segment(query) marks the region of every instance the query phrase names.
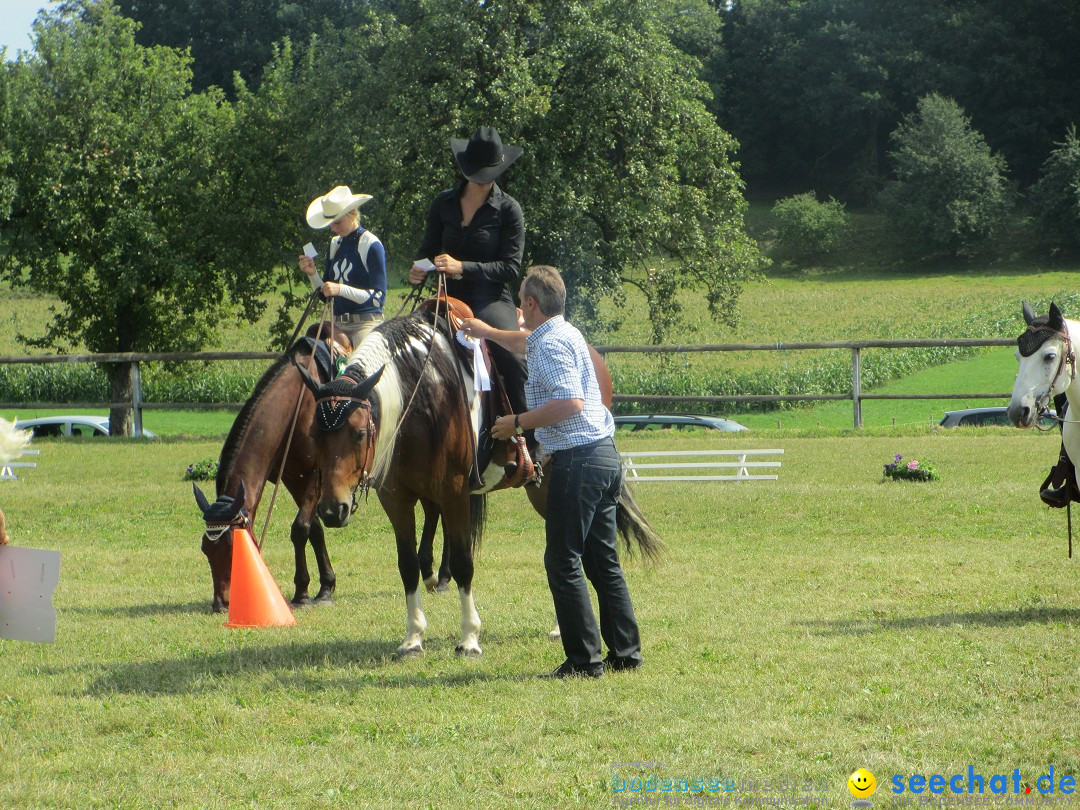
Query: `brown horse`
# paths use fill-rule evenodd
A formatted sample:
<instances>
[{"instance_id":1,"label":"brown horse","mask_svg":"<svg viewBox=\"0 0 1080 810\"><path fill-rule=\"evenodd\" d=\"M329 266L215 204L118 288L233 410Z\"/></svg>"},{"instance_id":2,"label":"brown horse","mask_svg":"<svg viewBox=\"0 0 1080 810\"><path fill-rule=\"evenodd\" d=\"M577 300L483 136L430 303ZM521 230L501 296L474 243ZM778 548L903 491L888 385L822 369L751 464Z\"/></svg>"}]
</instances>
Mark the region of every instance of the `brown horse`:
<instances>
[{"instance_id":1,"label":"brown horse","mask_svg":"<svg viewBox=\"0 0 1080 810\"><path fill-rule=\"evenodd\" d=\"M419 592L420 562L417 556L414 507L420 501L429 519L434 508L443 519L444 544L451 576L457 582L461 606L461 638L455 650L462 655L480 655L479 635L480 623L472 594L473 554L481 539L487 496L470 492L470 475L479 423L479 398L474 396L471 365L464 362L430 312L419 311L409 316L391 319L376 328L350 358L351 385L322 385L300 371L319 405L310 438L317 449L323 492L316 511L328 527L347 524L356 488L372 484L394 528L398 552L398 565L407 601L406 637L398 649L399 656L421 653L426 625ZM659 541L624 488L619 525L626 541L635 540L639 549L650 556L659 551ZM537 510L546 509L546 491L526 486Z\"/></svg>"},{"instance_id":2,"label":"brown horse","mask_svg":"<svg viewBox=\"0 0 1080 810\"><path fill-rule=\"evenodd\" d=\"M302 396L297 424L280 479L299 507L290 532L295 554L294 605L330 602L337 582L326 547L322 525L314 514L319 492L316 449L306 430L314 411L314 400L305 390L295 365L310 363L318 323L264 373L235 420L221 452L216 480L217 503L209 505L196 486L196 498L209 524L202 538L202 550L209 562L213 584L213 612L222 612L228 607L231 573L232 533L226 524L253 526L265 483L276 482L298 399ZM306 557L306 544L310 541L318 568L320 587L314 601L307 596L310 579ZM339 351L349 352L348 338L338 332ZM329 324L323 323L323 337L330 334ZM219 520L222 513L231 516L225 524ZM319 378L329 378L320 365ZM333 348L325 339L321 342L328 348Z\"/></svg>"}]
</instances>

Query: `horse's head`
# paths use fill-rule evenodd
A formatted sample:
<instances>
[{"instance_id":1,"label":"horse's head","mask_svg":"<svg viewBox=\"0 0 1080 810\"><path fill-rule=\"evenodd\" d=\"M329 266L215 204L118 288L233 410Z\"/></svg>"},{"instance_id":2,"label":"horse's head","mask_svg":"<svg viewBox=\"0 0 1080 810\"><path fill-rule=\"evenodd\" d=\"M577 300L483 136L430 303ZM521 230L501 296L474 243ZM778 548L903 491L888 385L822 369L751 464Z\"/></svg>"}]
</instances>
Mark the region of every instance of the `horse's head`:
<instances>
[{"instance_id":1,"label":"horse's head","mask_svg":"<svg viewBox=\"0 0 1080 810\"><path fill-rule=\"evenodd\" d=\"M1028 328L1019 336L1017 356L1019 366L1007 414L1015 426L1027 428L1033 426L1041 413L1048 408L1051 398L1065 392L1072 383L1075 373L1075 355L1066 322L1056 305L1051 302L1048 315L1037 317L1025 301L1021 307Z\"/></svg>"},{"instance_id":2,"label":"horse's head","mask_svg":"<svg viewBox=\"0 0 1080 810\"><path fill-rule=\"evenodd\" d=\"M197 484L193 484L194 495L206 525L202 540L202 548L211 568L214 590L213 612L221 612L228 606L231 575L232 541L232 528L237 527L250 528L250 517L246 506L246 486L241 482L236 497L221 495L213 504L209 503Z\"/></svg>"},{"instance_id":3,"label":"horse's head","mask_svg":"<svg viewBox=\"0 0 1080 810\"><path fill-rule=\"evenodd\" d=\"M305 384L313 393L316 403L314 423L310 434L316 448L321 479L321 497L316 512L326 526L339 527L347 525L354 509L353 501L358 486L366 490L371 482L371 469L374 459L377 429L369 398L382 374L382 368L361 381L358 365L351 366L332 382L324 384L317 383L306 370L298 365L298 369Z\"/></svg>"}]
</instances>

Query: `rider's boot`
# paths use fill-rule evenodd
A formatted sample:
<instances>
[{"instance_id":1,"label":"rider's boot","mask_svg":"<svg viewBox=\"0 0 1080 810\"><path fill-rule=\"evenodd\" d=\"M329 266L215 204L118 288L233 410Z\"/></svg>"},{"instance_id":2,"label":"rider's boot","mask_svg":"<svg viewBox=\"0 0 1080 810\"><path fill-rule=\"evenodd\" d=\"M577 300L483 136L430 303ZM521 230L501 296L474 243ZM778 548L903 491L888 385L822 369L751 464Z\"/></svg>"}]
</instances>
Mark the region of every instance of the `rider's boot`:
<instances>
[{"instance_id":1,"label":"rider's boot","mask_svg":"<svg viewBox=\"0 0 1080 810\"><path fill-rule=\"evenodd\" d=\"M1049 507L1060 508L1067 506L1071 500L1079 500L1074 466L1067 454L1062 441L1057 463L1040 486L1040 497ZM1063 419L1068 411L1068 401L1066 395L1062 394L1054 397L1055 409L1059 419ZM1063 429L1064 422L1060 425Z\"/></svg>"},{"instance_id":2,"label":"rider's boot","mask_svg":"<svg viewBox=\"0 0 1080 810\"><path fill-rule=\"evenodd\" d=\"M1040 487L1040 497L1044 503L1053 508L1061 508L1067 506L1075 497L1077 490L1075 467L1069 458L1062 442L1057 463L1052 469Z\"/></svg>"}]
</instances>

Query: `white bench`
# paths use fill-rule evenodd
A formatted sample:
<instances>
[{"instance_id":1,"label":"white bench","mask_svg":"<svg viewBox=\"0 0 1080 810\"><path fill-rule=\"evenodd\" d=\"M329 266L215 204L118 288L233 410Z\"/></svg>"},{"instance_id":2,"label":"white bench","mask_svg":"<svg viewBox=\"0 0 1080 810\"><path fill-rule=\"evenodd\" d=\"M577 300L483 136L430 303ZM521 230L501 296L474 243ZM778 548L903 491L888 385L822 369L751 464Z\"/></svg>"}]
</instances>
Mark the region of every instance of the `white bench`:
<instances>
[{"instance_id":1,"label":"white bench","mask_svg":"<svg viewBox=\"0 0 1080 810\"><path fill-rule=\"evenodd\" d=\"M32 468L36 467L36 463L30 462L6 461L0 463L0 480L18 480L18 475L14 473L14 468ZM21 455L36 455L40 454L40 450L23 450Z\"/></svg>"},{"instance_id":2,"label":"white bench","mask_svg":"<svg viewBox=\"0 0 1080 810\"><path fill-rule=\"evenodd\" d=\"M777 474L750 473L751 469L778 468L782 465L780 460L747 460L747 458L783 454L783 449L755 449L749 450L646 451L621 453L627 480L632 482L647 481L734 481L777 480ZM678 474L674 475L639 475L640 470L699 470L720 468L735 469L735 474L721 475ZM638 459L656 457L670 458L707 457L736 457L736 460L722 461L665 462L657 463L650 462L640 463Z\"/></svg>"}]
</instances>

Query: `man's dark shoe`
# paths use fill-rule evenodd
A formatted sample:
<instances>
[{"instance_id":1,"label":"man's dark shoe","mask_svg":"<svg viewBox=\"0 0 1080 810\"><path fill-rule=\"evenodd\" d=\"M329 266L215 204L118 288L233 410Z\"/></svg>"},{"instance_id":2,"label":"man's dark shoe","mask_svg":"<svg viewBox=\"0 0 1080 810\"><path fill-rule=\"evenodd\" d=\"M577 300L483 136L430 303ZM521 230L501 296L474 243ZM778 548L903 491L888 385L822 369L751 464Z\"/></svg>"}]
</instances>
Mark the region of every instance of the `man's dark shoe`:
<instances>
[{"instance_id":1,"label":"man's dark shoe","mask_svg":"<svg viewBox=\"0 0 1080 810\"><path fill-rule=\"evenodd\" d=\"M629 657L622 657L609 653L603 662L605 666L612 671L617 672L634 669L642 665L642 660Z\"/></svg>"},{"instance_id":2,"label":"man's dark shoe","mask_svg":"<svg viewBox=\"0 0 1080 810\"><path fill-rule=\"evenodd\" d=\"M604 673L604 663L591 664L584 666L576 665L568 659L554 671L543 677L561 679L571 677L577 677L600 678Z\"/></svg>"}]
</instances>

